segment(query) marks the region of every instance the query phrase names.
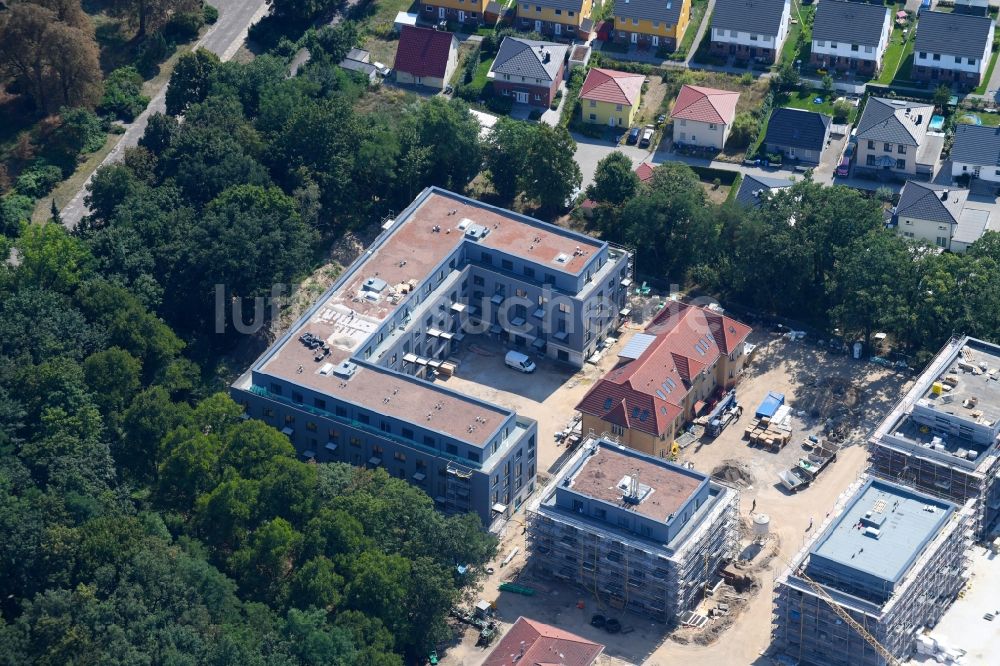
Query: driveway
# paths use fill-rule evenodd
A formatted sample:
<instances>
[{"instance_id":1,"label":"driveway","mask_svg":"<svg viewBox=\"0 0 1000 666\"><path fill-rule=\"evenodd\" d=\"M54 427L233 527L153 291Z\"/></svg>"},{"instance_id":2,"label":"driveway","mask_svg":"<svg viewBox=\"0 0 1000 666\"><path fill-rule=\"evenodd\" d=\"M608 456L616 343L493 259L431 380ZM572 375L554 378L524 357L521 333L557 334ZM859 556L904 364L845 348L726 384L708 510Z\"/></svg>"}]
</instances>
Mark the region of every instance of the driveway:
<instances>
[{"instance_id":1,"label":"driveway","mask_svg":"<svg viewBox=\"0 0 1000 666\"><path fill-rule=\"evenodd\" d=\"M224 61L231 59L243 44L250 26L266 14L267 6L264 0L214 0L213 4L219 9L219 20L195 43L195 48L202 47L215 53ZM121 159L125 149L136 146L144 133L151 114L165 112L165 94L167 87L166 82L151 100L146 109L131 123L127 125L124 134L98 167L113 163ZM61 222L72 230L89 211L84 203L87 190L93 176L93 172L80 189L60 211Z\"/></svg>"},{"instance_id":2,"label":"driveway","mask_svg":"<svg viewBox=\"0 0 1000 666\"><path fill-rule=\"evenodd\" d=\"M598 162L608 155L617 150L623 153L630 158L634 168L645 161L650 161L655 154L649 150L623 144L619 145L610 140L589 138L573 132L573 136L577 144L575 159L580 167L583 178L581 187L585 189L588 185L592 183Z\"/></svg>"}]
</instances>

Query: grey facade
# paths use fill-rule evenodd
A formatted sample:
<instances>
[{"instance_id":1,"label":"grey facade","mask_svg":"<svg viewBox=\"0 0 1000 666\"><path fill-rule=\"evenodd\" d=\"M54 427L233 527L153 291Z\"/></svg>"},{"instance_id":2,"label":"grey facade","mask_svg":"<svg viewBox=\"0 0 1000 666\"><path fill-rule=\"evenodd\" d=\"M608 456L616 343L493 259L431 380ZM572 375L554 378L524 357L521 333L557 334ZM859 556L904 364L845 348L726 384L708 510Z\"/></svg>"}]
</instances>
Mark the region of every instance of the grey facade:
<instances>
[{"instance_id":1,"label":"grey facade","mask_svg":"<svg viewBox=\"0 0 1000 666\"><path fill-rule=\"evenodd\" d=\"M621 324L631 270L629 253L575 233L444 191L429 187L396 220L388 220L381 235L296 324L233 385L233 398L245 405L248 414L284 430L304 458L386 468L389 473L422 487L446 512L474 511L487 526L497 523L522 504L535 488L537 426L513 411L460 394L433 380L443 377L450 358L468 336L491 335L517 348L579 367L600 341Z\"/></svg>"},{"instance_id":2,"label":"grey facade","mask_svg":"<svg viewBox=\"0 0 1000 666\"><path fill-rule=\"evenodd\" d=\"M973 338L953 338L932 361L907 394L873 433L870 440L869 473L960 504L972 499L975 503L974 526L979 537L985 539L1000 518L1000 443L1000 386L991 376L1000 366L1000 346Z\"/></svg>"},{"instance_id":3,"label":"grey facade","mask_svg":"<svg viewBox=\"0 0 1000 666\"><path fill-rule=\"evenodd\" d=\"M887 661L830 606L831 601L847 613L897 659L904 662L913 651L917 634L923 627L935 625L964 585L963 571L971 541L972 507L955 505L885 481L861 479L839 503L811 542L776 581L773 633L773 646L792 661L823 666L883 666ZM810 580L824 591L820 595Z\"/></svg>"},{"instance_id":4,"label":"grey facade","mask_svg":"<svg viewBox=\"0 0 1000 666\"><path fill-rule=\"evenodd\" d=\"M703 596L705 586L724 563L736 555L739 543L738 526L739 492L715 482L705 475L602 439L585 443L548 487L546 493L531 503L528 510L528 545L530 561L540 575L571 583L597 595L612 608L623 609L672 625Z\"/></svg>"}]
</instances>

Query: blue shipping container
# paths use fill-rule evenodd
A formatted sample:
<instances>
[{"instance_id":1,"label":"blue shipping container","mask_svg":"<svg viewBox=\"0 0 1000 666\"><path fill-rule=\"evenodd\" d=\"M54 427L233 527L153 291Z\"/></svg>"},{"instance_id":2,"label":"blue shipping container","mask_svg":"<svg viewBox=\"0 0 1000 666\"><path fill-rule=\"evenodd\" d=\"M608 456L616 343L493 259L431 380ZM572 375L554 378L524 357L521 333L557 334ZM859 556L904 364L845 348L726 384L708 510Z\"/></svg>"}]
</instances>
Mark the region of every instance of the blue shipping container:
<instances>
[{"instance_id":1,"label":"blue shipping container","mask_svg":"<svg viewBox=\"0 0 1000 666\"><path fill-rule=\"evenodd\" d=\"M773 417L779 407L783 404L785 399L784 394L775 392L769 392L767 396L762 402L755 413L755 417L759 419L765 417L769 418Z\"/></svg>"}]
</instances>

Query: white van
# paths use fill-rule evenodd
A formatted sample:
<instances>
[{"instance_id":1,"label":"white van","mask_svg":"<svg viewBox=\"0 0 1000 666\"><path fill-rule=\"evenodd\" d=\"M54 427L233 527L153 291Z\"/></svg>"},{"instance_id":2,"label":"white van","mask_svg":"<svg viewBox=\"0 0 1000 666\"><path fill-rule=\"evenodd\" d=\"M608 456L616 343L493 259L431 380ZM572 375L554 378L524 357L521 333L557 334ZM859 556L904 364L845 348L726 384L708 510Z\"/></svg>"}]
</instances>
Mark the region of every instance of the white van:
<instances>
[{"instance_id":1,"label":"white van","mask_svg":"<svg viewBox=\"0 0 1000 666\"><path fill-rule=\"evenodd\" d=\"M509 367L524 373L531 373L535 371L536 367L535 363L526 355L520 352L514 351L509 351L505 357L505 364Z\"/></svg>"}]
</instances>

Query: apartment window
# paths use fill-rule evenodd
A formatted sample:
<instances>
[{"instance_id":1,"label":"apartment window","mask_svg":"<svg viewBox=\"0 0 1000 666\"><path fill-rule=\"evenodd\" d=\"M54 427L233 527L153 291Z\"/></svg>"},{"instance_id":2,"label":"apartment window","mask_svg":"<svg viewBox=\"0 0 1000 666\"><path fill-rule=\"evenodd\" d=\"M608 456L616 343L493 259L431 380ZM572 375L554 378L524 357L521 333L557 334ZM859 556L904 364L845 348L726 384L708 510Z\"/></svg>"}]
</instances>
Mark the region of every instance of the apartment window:
<instances>
[{"instance_id":1,"label":"apartment window","mask_svg":"<svg viewBox=\"0 0 1000 666\"><path fill-rule=\"evenodd\" d=\"M320 409L326 409L326 401L323 399L318 398L314 398L314 406Z\"/></svg>"},{"instance_id":2,"label":"apartment window","mask_svg":"<svg viewBox=\"0 0 1000 666\"><path fill-rule=\"evenodd\" d=\"M384 432L391 432L391 427L389 422L383 420L383 421L380 422L380 430Z\"/></svg>"},{"instance_id":3,"label":"apartment window","mask_svg":"<svg viewBox=\"0 0 1000 666\"><path fill-rule=\"evenodd\" d=\"M897 159L896 162L896 169L901 169L899 170L905 169L906 165L905 160L903 159Z\"/></svg>"},{"instance_id":4,"label":"apartment window","mask_svg":"<svg viewBox=\"0 0 1000 666\"><path fill-rule=\"evenodd\" d=\"M925 59L929 56L928 55L927 52L920 52L919 55L920 58Z\"/></svg>"},{"instance_id":5,"label":"apartment window","mask_svg":"<svg viewBox=\"0 0 1000 666\"><path fill-rule=\"evenodd\" d=\"M270 388L270 392L277 395L282 395L282 385L275 383L271 383Z\"/></svg>"},{"instance_id":6,"label":"apartment window","mask_svg":"<svg viewBox=\"0 0 1000 666\"><path fill-rule=\"evenodd\" d=\"M511 260L504 259L501 261L501 265L504 270L513 270L513 264Z\"/></svg>"},{"instance_id":7,"label":"apartment window","mask_svg":"<svg viewBox=\"0 0 1000 666\"><path fill-rule=\"evenodd\" d=\"M301 393L292 391L292 401L298 404L302 404L303 402L303 397Z\"/></svg>"},{"instance_id":8,"label":"apartment window","mask_svg":"<svg viewBox=\"0 0 1000 666\"><path fill-rule=\"evenodd\" d=\"M873 150L875 149L875 144L874 140L868 140L868 149Z\"/></svg>"},{"instance_id":9,"label":"apartment window","mask_svg":"<svg viewBox=\"0 0 1000 666\"><path fill-rule=\"evenodd\" d=\"M336 416L341 417L346 417L347 413L345 407L339 405L335 407L335 412Z\"/></svg>"},{"instance_id":10,"label":"apartment window","mask_svg":"<svg viewBox=\"0 0 1000 666\"><path fill-rule=\"evenodd\" d=\"M264 408L263 410L263 414L265 418L273 418L274 416L274 410L271 408Z\"/></svg>"},{"instance_id":11,"label":"apartment window","mask_svg":"<svg viewBox=\"0 0 1000 666\"><path fill-rule=\"evenodd\" d=\"M349 442L350 446L360 448L362 445L360 438L356 437L350 437Z\"/></svg>"},{"instance_id":12,"label":"apartment window","mask_svg":"<svg viewBox=\"0 0 1000 666\"><path fill-rule=\"evenodd\" d=\"M568 16L572 17L575 16L575 12L573 10L569 10L568 12Z\"/></svg>"},{"instance_id":13,"label":"apartment window","mask_svg":"<svg viewBox=\"0 0 1000 666\"><path fill-rule=\"evenodd\" d=\"M535 273L534 268L526 266L525 266L523 270L525 276L532 277L534 277Z\"/></svg>"},{"instance_id":14,"label":"apartment window","mask_svg":"<svg viewBox=\"0 0 1000 666\"><path fill-rule=\"evenodd\" d=\"M306 425L306 430L312 432L316 432L318 428L317 429L317 424L314 422L307 422Z\"/></svg>"},{"instance_id":15,"label":"apartment window","mask_svg":"<svg viewBox=\"0 0 1000 666\"><path fill-rule=\"evenodd\" d=\"M897 148L897 152L900 154L906 154L906 146L904 145L899 145Z\"/></svg>"},{"instance_id":16,"label":"apartment window","mask_svg":"<svg viewBox=\"0 0 1000 666\"><path fill-rule=\"evenodd\" d=\"M624 435L624 431L625 431L624 427L614 424L612 426L612 434L619 436Z\"/></svg>"},{"instance_id":17,"label":"apartment window","mask_svg":"<svg viewBox=\"0 0 1000 666\"><path fill-rule=\"evenodd\" d=\"M481 254L481 261L486 264L488 265L492 265L492 257L489 253L483 252Z\"/></svg>"},{"instance_id":18,"label":"apartment window","mask_svg":"<svg viewBox=\"0 0 1000 666\"><path fill-rule=\"evenodd\" d=\"M558 308L559 312L564 313L570 313L571 309L570 305L566 303L559 303Z\"/></svg>"},{"instance_id":19,"label":"apartment window","mask_svg":"<svg viewBox=\"0 0 1000 666\"><path fill-rule=\"evenodd\" d=\"M892 150L892 144L886 142L885 144L884 142L884 151L887 152L891 152Z\"/></svg>"},{"instance_id":20,"label":"apartment window","mask_svg":"<svg viewBox=\"0 0 1000 666\"><path fill-rule=\"evenodd\" d=\"M968 64L971 65L975 65L977 64L977 60L978 59L974 58L969 57L971 58L967 58Z\"/></svg>"},{"instance_id":21,"label":"apartment window","mask_svg":"<svg viewBox=\"0 0 1000 666\"><path fill-rule=\"evenodd\" d=\"M425 445L431 447L435 447L435 441L433 437L425 435L423 439L424 446Z\"/></svg>"},{"instance_id":22,"label":"apartment window","mask_svg":"<svg viewBox=\"0 0 1000 666\"><path fill-rule=\"evenodd\" d=\"M484 279L482 276L476 275L473 277L473 281L474 285L479 286L483 286L484 284Z\"/></svg>"},{"instance_id":23,"label":"apartment window","mask_svg":"<svg viewBox=\"0 0 1000 666\"><path fill-rule=\"evenodd\" d=\"M558 16L562 14L561 9L557 9L556 8L555 13Z\"/></svg>"},{"instance_id":24,"label":"apartment window","mask_svg":"<svg viewBox=\"0 0 1000 666\"><path fill-rule=\"evenodd\" d=\"M868 155L866 159L866 165L869 166L875 166L876 164L876 157L873 155Z\"/></svg>"},{"instance_id":25,"label":"apartment window","mask_svg":"<svg viewBox=\"0 0 1000 666\"><path fill-rule=\"evenodd\" d=\"M469 451L467 455L468 459L474 462L479 462L480 460L480 456L479 452Z\"/></svg>"},{"instance_id":26,"label":"apartment window","mask_svg":"<svg viewBox=\"0 0 1000 666\"><path fill-rule=\"evenodd\" d=\"M285 415L284 420L285 425L288 426L294 426L295 421L295 417L291 415Z\"/></svg>"},{"instance_id":27,"label":"apartment window","mask_svg":"<svg viewBox=\"0 0 1000 666\"><path fill-rule=\"evenodd\" d=\"M937 237L936 242L939 247L946 248L948 244L948 238L946 237Z\"/></svg>"},{"instance_id":28,"label":"apartment window","mask_svg":"<svg viewBox=\"0 0 1000 666\"><path fill-rule=\"evenodd\" d=\"M851 51L854 52L858 52L859 50L859 46L856 44L852 44L851 47Z\"/></svg>"},{"instance_id":29,"label":"apartment window","mask_svg":"<svg viewBox=\"0 0 1000 666\"><path fill-rule=\"evenodd\" d=\"M370 418L368 414L364 413L361 413L358 415L358 419L361 423L365 424L369 424L370 422Z\"/></svg>"},{"instance_id":30,"label":"apartment window","mask_svg":"<svg viewBox=\"0 0 1000 666\"><path fill-rule=\"evenodd\" d=\"M517 297L524 298L528 295L526 290L521 288L517 288L515 291Z\"/></svg>"},{"instance_id":31,"label":"apartment window","mask_svg":"<svg viewBox=\"0 0 1000 666\"><path fill-rule=\"evenodd\" d=\"M652 23L652 27L655 28L659 28L660 21L653 21Z\"/></svg>"},{"instance_id":32,"label":"apartment window","mask_svg":"<svg viewBox=\"0 0 1000 666\"><path fill-rule=\"evenodd\" d=\"M941 57L940 54L936 53L934 53L932 59L932 60L936 61L940 61Z\"/></svg>"},{"instance_id":33,"label":"apartment window","mask_svg":"<svg viewBox=\"0 0 1000 666\"><path fill-rule=\"evenodd\" d=\"M756 34L751 34L750 36L750 40L753 41L757 41L758 39L758 35Z\"/></svg>"},{"instance_id":34,"label":"apartment window","mask_svg":"<svg viewBox=\"0 0 1000 666\"><path fill-rule=\"evenodd\" d=\"M447 453L454 455L457 455L458 451L457 447L455 444L449 443L446 445L446 449Z\"/></svg>"},{"instance_id":35,"label":"apartment window","mask_svg":"<svg viewBox=\"0 0 1000 666\"><path fill-rule=\"evenodd\" d=\"M832 49L836 49L837 47L837 43L833 41L831 41L830 44L830 48Z\"/></svg>"}]
</instances>

